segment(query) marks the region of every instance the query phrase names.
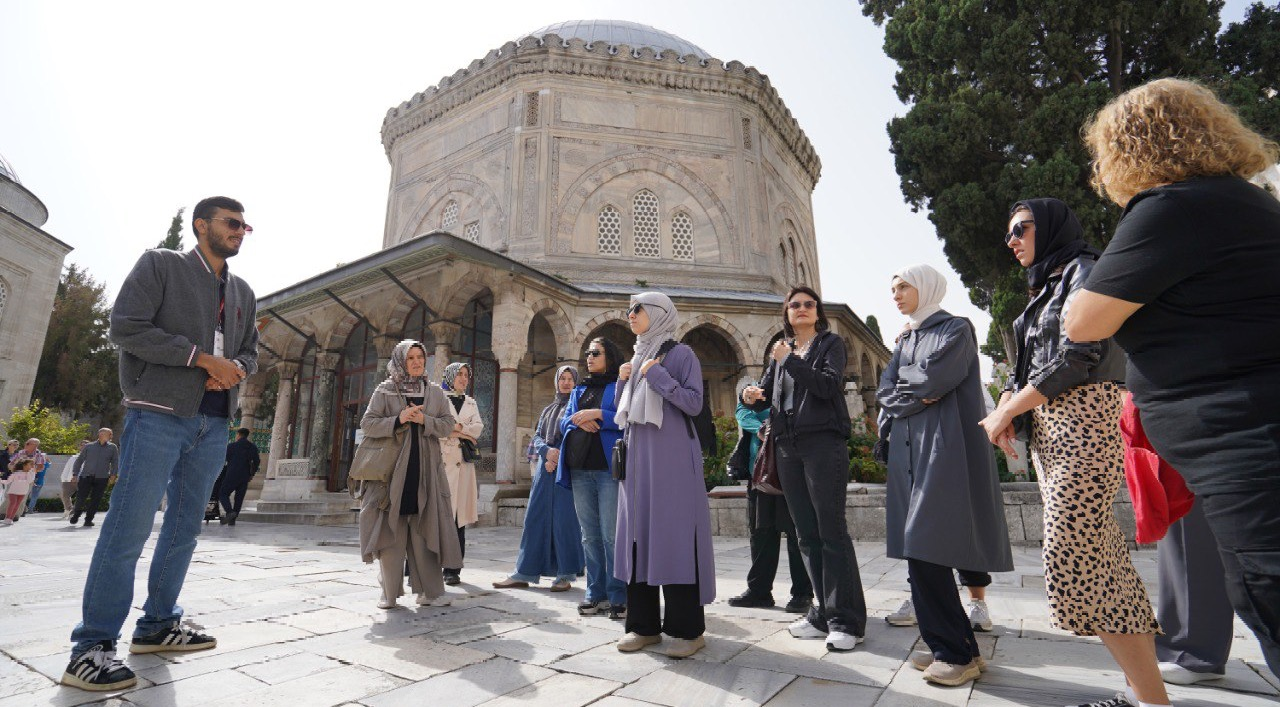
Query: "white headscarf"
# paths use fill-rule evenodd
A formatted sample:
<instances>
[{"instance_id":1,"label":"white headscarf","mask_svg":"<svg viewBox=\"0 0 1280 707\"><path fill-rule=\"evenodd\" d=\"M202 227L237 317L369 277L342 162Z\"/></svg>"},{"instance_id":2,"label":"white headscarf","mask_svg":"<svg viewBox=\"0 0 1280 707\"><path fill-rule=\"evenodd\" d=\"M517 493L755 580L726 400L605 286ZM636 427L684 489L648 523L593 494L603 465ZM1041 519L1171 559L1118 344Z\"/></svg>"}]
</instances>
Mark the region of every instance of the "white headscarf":
<instances>
[{"instance_id":1,"label":"white headscarf","mask_svg":"<svg viewBox=\"0 0 1280 707\"><path fill-rule=\"evenodd\" d=\"M907 315L909 319L908 327L913 330L918 329L926 319L941 310L940 303L946 293L946 281L942 274L930 265L918 264L899 269L891 278L899 278L908 284L916 288L919 294L919 302L915 311Z\"/></svg>"},{"instance_id":2,"label":"white headscarf","mask_svg":"<svg viewBox=\"0 0 1280 707\"><path fill-rule=\"evenodd\" d=\"M640 375L640 368L645 361L656 357L659 349L665 341L675 339L678 323L678 313L670 298L660 292L646 292L633 296L630 301L632 305L642 305L650 320L650 325L646 332L637 337L630 378L625 382L623 392L619 400L615 421L620 428L630 423L640 424L645 423L661 426L663 419L663 398L649 386L647 380Z\"/></svg>"}]
</instances>

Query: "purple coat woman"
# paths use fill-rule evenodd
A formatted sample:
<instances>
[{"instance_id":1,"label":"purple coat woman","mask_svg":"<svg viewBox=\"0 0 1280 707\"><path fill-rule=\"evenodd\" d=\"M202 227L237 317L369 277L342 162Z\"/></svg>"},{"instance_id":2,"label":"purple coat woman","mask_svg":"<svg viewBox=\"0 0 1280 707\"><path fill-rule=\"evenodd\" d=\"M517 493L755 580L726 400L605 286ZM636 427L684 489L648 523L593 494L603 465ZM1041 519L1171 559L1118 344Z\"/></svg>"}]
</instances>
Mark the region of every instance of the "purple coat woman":
<instances>
[{"instance_id":1,"label":"purple coat woman","mask_svg":"<svg viewBox=\"0 0 1280 707\"><path fill-rule=\"evenodd\" d=\"M628 584L627 638L617 647L627 652L661 640L661 632L678 639L666 652L676 656L690 655L702 647L704 627L702 607L715 599L714 558L701 448L690 419L701 411L703 392L701 366L692 349L680 343L664 355L657 355L664 342L675 339L678 318L673 302L661 293L644 293L633 297L628 319L637 336L636 355L616 389L619 425L624 427L628 446L626 479L620 484L615 552L615 576ZM657 587L661 586L666 598L666 619L659 621Z\"/></svg>"}]
</instances>

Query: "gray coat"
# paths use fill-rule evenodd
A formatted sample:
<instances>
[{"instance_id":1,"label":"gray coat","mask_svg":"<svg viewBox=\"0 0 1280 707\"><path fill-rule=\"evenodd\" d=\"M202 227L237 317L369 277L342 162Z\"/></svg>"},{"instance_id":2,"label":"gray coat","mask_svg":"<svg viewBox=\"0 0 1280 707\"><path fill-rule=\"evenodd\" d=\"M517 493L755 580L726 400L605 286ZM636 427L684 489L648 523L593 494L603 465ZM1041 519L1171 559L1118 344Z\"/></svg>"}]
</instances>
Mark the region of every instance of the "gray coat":
<instances>
[{"instance_id":1,"label":"gray coat","mask_svg":"<svg viewBox=\"0 0 1280 707\"><path fill-rule=\"evenodd\" d=\"M904 333L879 384L878 400L891 427L888 437L889 467L887 490L887 556L897 559L912 558L958 569L993 572L1012 571L1013 565L999 481L991 445L979 422L986 414L975 335L970 321L941 311L927 318L919 329ZM925 399L938 400L925 406Z\"/></svg>"},{"instance_id":2,"label":"gray coat","mask_svg":"<svg viewBox=\"0 0 1280 707\"><path fill-rule=\"evenodd\" d=\"M450 489L444 473L439 439L452 433L455 422L451 406L440 387L426 384L423 406L424 422L419 440L420 471L417 515L409 517L408 529L424 538L429 549L439 555L443 567L461 567L462 559L452 507ZM410 442L407 425L397 431L396 422L405 405L404 398L396 391L393 383L385 380L374 392L361 422L361 429L367 438L399 436L402 440L401 449L389 484L362 481L357 492L361 507L359 518L360 551L364 562L372 562L379 552L395 544L403 547L405 538L396 536L397 523L391 521L398 518L410 453Z\"/></svg>"}]
</instances>

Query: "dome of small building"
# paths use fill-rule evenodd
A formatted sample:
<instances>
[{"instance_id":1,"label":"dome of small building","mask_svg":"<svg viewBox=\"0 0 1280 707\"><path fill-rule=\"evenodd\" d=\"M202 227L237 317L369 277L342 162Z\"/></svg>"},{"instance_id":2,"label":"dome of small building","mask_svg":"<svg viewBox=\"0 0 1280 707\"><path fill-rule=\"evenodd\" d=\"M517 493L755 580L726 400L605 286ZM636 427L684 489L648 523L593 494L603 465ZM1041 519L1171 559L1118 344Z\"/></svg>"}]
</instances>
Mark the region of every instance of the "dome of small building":
<instances>
[{"instance_id":1,"label":"dome of small building","mask_svg":"<svg viewBox=\"0 0 1280 707\"><path fill-rule=\"evenodd\" d=\"M0 177L6 178L16 183L21 184L21 182L11 164L0 153Z\"/></svg>"},{"instance_id":2,"label":"dome of small building","mask_svg":"<svg viewBox=\"0 0 1280 707\"><path fill-rule=\"evenodd\" d=\"M547 25L524 36L541 37L548 34L554 34L564 39L581 39L588 43L600 42L612 46L625 44L634 49L648 47L657 51L672 50L682 57L691 54L701 59L711 58L710 54L696 45L676 35L639 23L617 20L574 20Z\"/></svg>"}]
</instances>

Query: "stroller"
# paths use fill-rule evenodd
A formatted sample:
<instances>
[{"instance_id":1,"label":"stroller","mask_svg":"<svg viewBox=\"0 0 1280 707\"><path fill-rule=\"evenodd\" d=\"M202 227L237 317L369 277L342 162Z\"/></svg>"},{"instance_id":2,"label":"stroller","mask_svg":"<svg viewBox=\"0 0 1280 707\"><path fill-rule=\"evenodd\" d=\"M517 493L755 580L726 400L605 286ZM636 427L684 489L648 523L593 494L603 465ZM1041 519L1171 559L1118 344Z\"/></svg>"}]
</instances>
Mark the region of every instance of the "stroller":
<instances>
[{"instance_id":1,"label":"stroller","mask_svg":"<svg viewBox=\"0 0 1280 707\"><path fill-rule=\"evenodd\" d=\"M219 500L221 487L225 473L225 464L224 468L217 479L213 488L211 497L207 503L203 521L207 523L212 520L221 520L221 510Z\"/></svg>"}]
</instances>

